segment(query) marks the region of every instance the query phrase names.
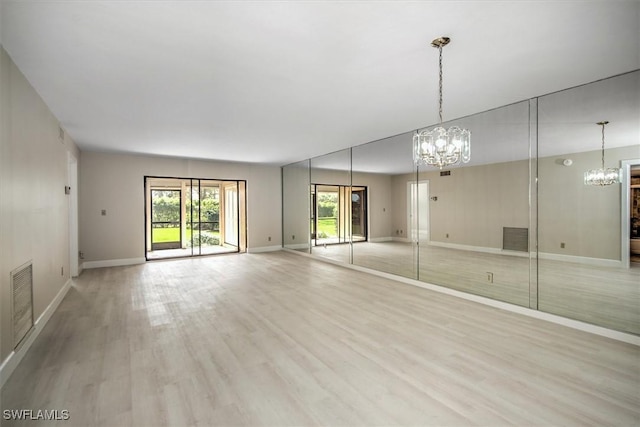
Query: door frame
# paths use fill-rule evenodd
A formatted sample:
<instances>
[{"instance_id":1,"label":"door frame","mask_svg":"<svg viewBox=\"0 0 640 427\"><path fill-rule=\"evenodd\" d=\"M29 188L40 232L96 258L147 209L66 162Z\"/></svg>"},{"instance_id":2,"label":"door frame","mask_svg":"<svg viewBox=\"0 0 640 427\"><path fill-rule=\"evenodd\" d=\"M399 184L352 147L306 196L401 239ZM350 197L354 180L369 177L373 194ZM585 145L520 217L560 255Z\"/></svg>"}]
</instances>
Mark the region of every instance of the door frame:
<instances>
[{"instance_id":1,"label":"door frame","mask_svg":"<svg viewBox=\"0 0 640 427\"><path fill-rule=\"evenodd\" d=\"M621 190L621 263L623 268L630 268L630 225L630 190L631 176L630 172L632 167L636 166L640 166L640 159L621 160L621 173L622 177L620 186Z\"/></svg>"},{"instance_id":2,"label":"door frame","mask_svg":"<svg viewBox=\"0 0 640 427\"><path fill-rule=\"evenodd\" d=\"M419 200L420 184L425 184L427 196L426 197L426 219L427 223L426 232L426 238L425 243L429 243L431 234L430 221L430 187L429 180L420 180L416 181L407 181L407 220L408 230L406 238L409 242L416 243L421 242L420 237L421 226L420 225L420 220L421 214L419 208L420 201ZM416 195L415 211L414 213L413 192L414 184L416 187ZM415 224L416 228L414 228L414 222L412 218L414 214L416 215Z\"/></svg>"},{"instance_id":3,"label":"door frame","mask_svg":"<svg viewBox=\"0 0 640 427\"><path fill-rule=\"evenodd\" d=\"M219 254L240 253L247 252L248 233L247 232L248 217L247 200L247 181L242 179L198 178L149 175L144 175L143 180L144 202L144 241L145 260L150 261L165 259L215 255ZM150 256L151 246L151 194L152 186L151 181L156 179L161 180L175 180L189 182L190 187L196 180L199 184L199 189L202 182L211 181L216 181L220 182L220 212L223 212L223 202L222 189L224 183L234 183L237 187L237 226L238 246L224 245L220 245L230 248L235 248L235 250L229 250L212 253L195 253L192 247L190 253L175 255L159 257ZM223 214L219 215L219 226L221 234L220 238L222 242ZM184 222L181 217L181 229Z\"/></svg>"},{"instance_id":4,"label":"door frame","mask_svg":"<svg viewBox=\"0 0 640 427\"><path fill-rule=\"evenodd\" d=\"M71 152L67 152L68 174L69 200L68 198L69 206L68 214L69 216L69 247L70 277L77 277L80 273L79 258L80 254L79 250L78 207L78 163L77 159Z\"/></svg>"}]
</instances>

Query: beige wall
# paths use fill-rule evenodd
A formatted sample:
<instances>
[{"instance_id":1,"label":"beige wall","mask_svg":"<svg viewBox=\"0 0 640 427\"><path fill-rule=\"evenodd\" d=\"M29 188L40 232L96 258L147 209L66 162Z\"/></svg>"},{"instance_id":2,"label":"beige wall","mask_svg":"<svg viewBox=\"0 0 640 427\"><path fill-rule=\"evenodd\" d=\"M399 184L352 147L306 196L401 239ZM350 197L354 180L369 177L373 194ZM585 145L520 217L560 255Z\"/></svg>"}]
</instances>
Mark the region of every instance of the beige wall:
<instances>
[{"instance_id":1,"label":"beige wall","mask_svg":"<svg viewBox=\"0 0 640 427\"><path fill-rule=\"evenodd\" d=\"M283 208L284 246L290 249L304 249L309 246L310 232L310 194L308 161L287 166L283 168L282 173L283 185L282 189L283 197Z\"/></svg>"},{"instance_id":2,"label":"beige wall","mask_svg":"<svg viewBox=\"0 0 640 427\"><path fill-rule=\"evenodd\" d=\"M562 156L542 158L539 163L538 201L539 205L539 252L616 260L621 260L621 185L615 185L604 187L586 186L583 182L584 171L600 167L601 151L593 151ZM640 158L640 145L631 146L606 150L606 167L619 167L619 160ZM561 163L565 158L569 158L574 162L569 168ZM561 248L561 243L565 243L565 248Z\"/></svg>"},{"instance_id":3,"label":"beige wall","mask_svg":"<svg viewBox=\"0 0 640 427\"><path fill-rule=\"evenodd\" d=\"M501 249L503 240L503 227L529 227L529 169L528 160L451 169L451 176L440 176L439 171L418 174L420 180L429 180L429 197L437 197L437 201L430 201L430 241L490 248Z\"/></svg>"},{"instance_id":4,"label":"beige wall","mask_svg":"<svg viewBox=\"0 0 640 427\"><path fill-rule=\"evenodd\" d=\"M4 361L13 350L10 307L10 271L29 261L33 261L34 281L34 314L35 320L42 314L69 279L69 219L68 198L63 191L67 181L67 151L72 152L77 159L80 153L68 137L61 141L59 137L59 123L4 50L0 47L0 114L1 122L0 145L0 310L1 322L0 360Z\"/></svg>"},{"instance_id":5,"label":"beige wall","mask_svg":"<svg viewBox=\"0 0 640 427\"><path fill-rule=\"evenodd\" d=\"M451 168L451 176L440 176L440 170L419 173L418 180L429 182L429 197L437 197L437 201L429 200L430 240L434 242L498 249L502 248L502 227L529 227L529 171L528 160L520 161L478 166ZM403 230L397 237L407 237L408 224L407 207L407 183L416 179L416 174L406 174L393 177L394 212L392 224L394 230Z\"/></svg>"},{"instance_id":6,"label":"beige wall","mask_svg":"<svg viewBox=\"0 0 640 427\"><path fill-rule=\"evenodd\" d=\"M144 250L145 237L144 222L144 176L154 176L241 180L247 180L248 250L281 246L281 188L279 167L237 163L135 155L83 152L79 175L80 185L79 215L80 219L80 249L84 254L84 262L143 259L145 255ZM103 209L107 211L107 216L100 215Z\"/></svg>"},{"instance_id":7,"label":"beige wall","mask_svg":"<svg viewBox=\"0 0 640 427\"><path fill-rule=\"evenodd\" d=\"M616 260L620 260L620 228L621 210L620 186L592 187L583 185L583 171L598 167L600 160L600 150L539 159L538 218L539 249L541 253ZM430 196L436 196L439 200L430 202L430 239L434 242L497 249L502 248L502 227L529 227L529 166L527 160L471 167L452 168L450 176L439 177L439 171L420 173L419 180L429 180ZM396 175L392 178L393 200L392 230L404 230L404 238L407 233L407 182L415 180L415 174ZM607 166L614 167L620 160L640 158L640 145L606 150ZM564 166L561 161L569 157L574 161L571 167Z\"/></svg>"},{"instance_id":8,"label":"beige wall","mask_svg":"<svg viewBox=\"0 0 640 427\"><path fill-rule=\"evenodd\" d=\"M391 193L391 175L353 172L353 186L366 186L368 190L368 215L369 239L387 239L392 237L391 230L391 220L393 208Z\"/></svg>"}]
</instances>

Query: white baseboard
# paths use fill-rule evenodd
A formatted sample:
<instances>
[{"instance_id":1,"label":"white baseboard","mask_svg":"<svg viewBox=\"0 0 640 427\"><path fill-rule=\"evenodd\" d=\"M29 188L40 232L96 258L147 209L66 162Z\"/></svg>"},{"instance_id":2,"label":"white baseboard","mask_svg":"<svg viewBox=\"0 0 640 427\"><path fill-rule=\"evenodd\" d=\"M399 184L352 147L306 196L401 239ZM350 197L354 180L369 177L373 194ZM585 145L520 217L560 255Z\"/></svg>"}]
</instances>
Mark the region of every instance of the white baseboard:
<instances>
[{"instance_id":1,"label":"white baseboard","mask_svg":"<svg viewBox=\"0 0 640 427\"><path fill-rule=\"evenodd\" d=\"M395 242L407 243L411 243L411 239L410 238L402 237L392 237L391 240Z\"/></svg>"},{"instance_id":2,"label":"white baseboard","mask_svg":"<svg viewBox=\"0 0 640 427\"><path fill-rule=\"evenodd\" d=\"M369 238L369 241L373 243L394 241L392 237L378 237L376 238Z\"/></svg>"},{"instance_id":3,"label":"white baseboard","mask_svg":"<svg viewBox=\"0 0 640 427\"><path fill-rule=\"evenodd\" d=\"M287 251L302 256L306 256L319 261L333 264L403 283L415 286L493 307L507 311L550 322L597 335L638 346L640 346L640 336L617 331L591 324L536 310L460 291L437 285L363 267L327 258L314 256L315 255L294 251Z\"/></svg>"},{"instance_id":4,"label":"white baseboard","mask_svg":"<svg viewBox=\"0 0 640 427\"><path fill-rule=\"evenodd\" d=\"M309 248L309 244L307 241L306 243L294 244L286 244L284 247L287 249L305 249Z\"/></svg>"},{"instance_id":5,"label":"white baseboard","mask_svg":"<svg viewBox=\"0 0 640 427\"><path fill-rule=\"evenodd\" d=\"M504 250L500 248L484 247L451 243L434 241L429 241L427 245L434 246L476 252L504 255L522 257L529 257L529 252L513 251L508 250Z\"/></svg>"},{"instance_id":6,"label":"white baseboard","mask_svg":"<svg viewBox=\"0 0 640 427\"><path fill-rule=\"evenodd\" d=\"M596 266L607 267L622 267L622 261L618 260L584 257L580 256L568 255L552 253L545 253L541 252L538 257L539 259L552 260Z\"/></svg>"},{"instance_id":7,"label":"white baseboard","mask_svg":"<svg viewBox=\"0 0 640 427\"><path fill-rule=\"evenodd\" d=\"M597 266L610 267L622 267L621 260L616 260L569 255L539 252L538 257L540 259L551 260ZM529 257L530 253L526 252L504 250L500 248L483 247L457 244L443 242L431 241L428 244L432 246L486 253L522 257Z\"/></svg>"},{"instance_id":8,"label":"white baseboard","mask_svg":"<svg viewBox=\"0 0 640 427\"><path fill-rule=\"evenodd\" d=\"M71 287L72 280L70 278L63 286L51 302L35 322L32 330L18 349L11 352L8 357L4 360L0 366L0 388L2 388L16 368L27 352L39 334L45 326L64 298Z\"/></svg>"},{"instance_id":9,"label":"white baseboard","mask_svg":"<svg viewBox=\"0 0 640 427\"><path fill-rule=\"evenodd\" d=\"M125 266L130 265L142 264L146 262L146 260L143 256L143 258L116 259L109 260L93 261L86 261L82 264L81 269L86 269L106 267Z\"/></svg>"},{"instance_id":10,"label":"white baseboard","mask_svg":"<svg viewBox=\"0 0 640 427\"><path fill-rule=\"evenodd\" d=\"M282 250L282 246L278 245L273 245L275 246L267 246L259 247L247 248L247 252L250 253L256 253L271 252L278 251ZM306 245L303 247L307 247Z\"/></svg>"}]
</instances>

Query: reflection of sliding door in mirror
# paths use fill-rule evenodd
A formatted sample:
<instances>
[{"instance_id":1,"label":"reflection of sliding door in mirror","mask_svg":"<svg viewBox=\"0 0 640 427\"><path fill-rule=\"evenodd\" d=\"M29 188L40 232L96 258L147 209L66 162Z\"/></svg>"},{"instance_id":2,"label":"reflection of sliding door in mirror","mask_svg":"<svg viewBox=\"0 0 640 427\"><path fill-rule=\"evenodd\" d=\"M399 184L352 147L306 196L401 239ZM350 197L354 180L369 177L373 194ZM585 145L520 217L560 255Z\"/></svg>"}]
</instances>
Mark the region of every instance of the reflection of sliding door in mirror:
<instances>
[{"instance_id":1,"label":"reflection of sliding door in mirror","mask_svg":"<svg viewBox=\"0 0 640 427\"><path fill-rule=\"evenodd\" d=\"M344 150L311 159L310 164L310 175L311 188L307 190L307 200L315 199L315 206L310 206L313 216L315 221L312 227L315 237L311 242L311 252L316 255L347 263L351 262L351 246L350 242L351 230L351 210L350 201L351 171L350 173L351 157L350 150ZM311 235L311 230L307 230L308 235ZM309 218L306 224L309 225Z\"/></svg>"},{"instance_id":2,"label":"reflection of sliding door in mirror","mask_svg":"<svg viewBox=\"0 0 640 427\"><path fill-rule=\"evenodd\" d=\"M190 256L209 255L221 253L242 252L246 249L246 235L245 182L201 179L145 177L146 217L146 255L147 259L158 259Z\"/></svg>"},{"instance_id":3,"label":"reflection of sliding door in mirror","mask_svg":"<svg viewBox=\"0 0 640 427\"><path fill-rule=\"evenodd\" d=\"M312 220L312 227L313 245L318 246L346 243L350 242L350 237L355 241L367 241L366 214L366 187L352 187L337 185L331 185L313 184L312 189L311 199L314 204L312 208L313 215Z\"/></svg>"},{"instance_id":4,"label":"reflection of sliding door in mirror","mask_svg":"<svg viewBox=\"0 0 640 427\"><path fill-rule=\"evenodd\" d=\"M367 193L365 187L351 187L351 223L352 241L354 242L367 241Z\"/></svg>"}]
</instances>

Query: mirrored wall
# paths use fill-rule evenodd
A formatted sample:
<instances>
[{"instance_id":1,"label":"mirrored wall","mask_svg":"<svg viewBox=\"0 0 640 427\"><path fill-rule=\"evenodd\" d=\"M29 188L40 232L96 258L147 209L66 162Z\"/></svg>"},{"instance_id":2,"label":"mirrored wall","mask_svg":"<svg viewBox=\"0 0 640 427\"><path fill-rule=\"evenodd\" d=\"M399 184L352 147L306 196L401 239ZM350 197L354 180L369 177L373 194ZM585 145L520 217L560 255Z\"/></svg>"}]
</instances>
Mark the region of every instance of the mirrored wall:
<instances>
[{"instance_id":1,"label":"mirrored wall","mask_svg":"<svg viewBox=\"0 0 640 427\"><path fill-rule=\"evenodd\" d=\"M456 125L472 131L472 154L470 163L445 169L414 166L412 158L413 131L283 167L283 224L285 248L307 251L313 255L442 286L634 334L640 335L640 247L640 195L636 199L634 184L640 193L640 72L634 72L521 102L445 123L445 127ZM606 130L605 167L622 167L622 183L609 186L586 186L583 181L584 171L601 167L601 129L596 123L608 119Z\"/></svg>"}]
</instances>

